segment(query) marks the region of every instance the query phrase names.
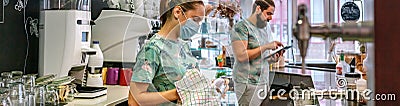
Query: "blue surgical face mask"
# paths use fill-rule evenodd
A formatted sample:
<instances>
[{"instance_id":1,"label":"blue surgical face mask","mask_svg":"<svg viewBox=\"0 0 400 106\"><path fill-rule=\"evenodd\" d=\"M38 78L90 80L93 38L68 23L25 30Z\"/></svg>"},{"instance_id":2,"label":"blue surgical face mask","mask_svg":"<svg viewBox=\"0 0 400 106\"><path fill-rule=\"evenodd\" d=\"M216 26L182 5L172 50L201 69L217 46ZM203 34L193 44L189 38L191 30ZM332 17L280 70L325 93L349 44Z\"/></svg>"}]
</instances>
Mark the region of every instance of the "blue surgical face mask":
<instances>
[{"instance_id":1,"label":"blue surgical face mask","mask_svg":"<svg viewBox=\"0 0 400 106\"><path fill-rule=\"evenodd\" d=\"M187 19L187 20L184 25L181 25L180 32L180 38L183 39L189 39L197 33L200 27L200 25L194 21L192 20L194 19L188 19L185 14L184 14Z\"/></svg>"}]
</instances>

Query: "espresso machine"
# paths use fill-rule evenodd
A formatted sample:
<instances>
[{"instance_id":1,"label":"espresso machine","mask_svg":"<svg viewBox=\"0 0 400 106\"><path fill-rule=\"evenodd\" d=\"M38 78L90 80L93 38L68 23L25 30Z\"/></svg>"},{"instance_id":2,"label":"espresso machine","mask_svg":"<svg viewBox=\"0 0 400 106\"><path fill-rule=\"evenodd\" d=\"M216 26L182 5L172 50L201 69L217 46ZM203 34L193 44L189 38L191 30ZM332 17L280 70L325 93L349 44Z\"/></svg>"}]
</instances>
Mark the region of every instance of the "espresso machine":
<instances>
[{"instance_id":1,"label":"espresso machine","mask_svg":"<svg viewBox=\"0 0 400 106\"><path fill-rule=\"evenodd\" d=\"M98 18L94 22L97 24L93 28L93 35L92 39L100 41L100 46L102 50L104 57L105 64L108 63L120 63L125 64L123 63L130 64L136 62L136 55L139 50L139 37L145 36L151 33L151 20L141 16L129 12L118 10L102 10Z\"/></svg>"},{"instance_id":2,"label":"espresso machine","mask_svg":"<svg viewBox=\"0 0 400 106\"><path fill-rule=\"evenodd\" d=\"M91 20L91 11L90 0L70 0L66 1L52 0L46 0L43 2L44 8L41 12L41 28L39 60L39 75L41 76L51 74L55 74L59 77L68 76L68 75L73 76L77 79L74 83L78 84L77 89L79 94L74 97L79 98L94 98L106 95L107 91L107 87L86 87L84 84L87 66L89 61L89 56L96 54L97 50L90 47L92 39L92 27L95 23Z\"/></svg>"},{"instance_id":3,"label":"espresso machine","mask_svg":"<svg viewBox=\"0 0 400 106\"><path fill-rule=\"evenodd\" d=\"M39 46L39 76L51 74L56 74L58 77L67 76L70 70L84 70L88 62L88 55L96 53L95 49L90 48L91 34L91 27L90 23L91 19L90 4L90 0L71 0L67 1L49 0L45 0L42 5L44 10L41 10L41 25L40 29Z\"/></svg>"}]
</instances>

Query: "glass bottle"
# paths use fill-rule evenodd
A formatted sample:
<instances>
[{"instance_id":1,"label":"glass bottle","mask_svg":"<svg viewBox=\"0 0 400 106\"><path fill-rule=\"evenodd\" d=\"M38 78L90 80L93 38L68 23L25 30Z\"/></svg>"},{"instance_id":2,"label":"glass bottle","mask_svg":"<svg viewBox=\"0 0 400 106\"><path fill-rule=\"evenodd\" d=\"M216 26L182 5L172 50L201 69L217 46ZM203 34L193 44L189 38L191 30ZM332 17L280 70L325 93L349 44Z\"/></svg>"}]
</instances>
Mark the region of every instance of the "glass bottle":
<instances>
[{"instance_id":1,"label":"glass bottle","mask_svg":"<svg viewBox=\"0 0 400 106\"><path fill-rule=\"evenodd\" d=\"M5 79L1 78L0 78L0 87L5 87L5 82L6 84Z\"/></svg>"},{"instance_id":2,"label":"glass bottle","mask_svg":"<svg viewBox=\"0 0 400 106\"><path fill-rule=\"evenodd\" d=\"M25 86L25 90L27 102L27 106L36 106L36 100L35 93L36 95L35 88L35 82L36 74L30 74L26 75L23 75L22 78L24 82L23 82Z\"/></svg>"},{"instance_id":3,"label":"glass bottle","mask_svg":"<svg viewBox=\"0 0 400 106\"><path fill-rule=\"evenodd\" d=\"M24 105L26 103L25 94L25 88L23 83L19 82L14 82L16 83L11 83L10 86L10 97L12 104L17 106Z\"/></svg>"},{"instance_id":4,"label":"glass bottle","mask_svg":"<svg viewBox=\"0 0 400 106\"><path fill-rule=\"evenodd\" d=\"M10 72L3 72L2 74L1 72L1 76L2 78L4 83L4 87L9 87L10 82L11 84L12 73Z\"/></svg>"},{"instance_id":5,"label":"glass bottle","mask_svg":"<svg viewBox=\"0 0 400 106\"><path fill-rule=\"evenodd\" d=\"M23 76L23 72L21 71L13 71L11 72L13 77L17 76L21 76L22 77Z\"/></svg>"},{"instance_id":6,"label":"glass bottle","mask_svg":"<svg viewBox=\"0 0 400 106\"><path fill-rule=\"evenodd\" d=\"M4 78L12 78L12 73L10 72L3 72L2 74L1 72L1 77Z\"/></svg>"},{"instance_id":7,"label":"glass bottle","mask_svg":"<svg viewBox=\"0 0 400 106\"><path fill-rule=\"evenodd\" d=\"M35 97L36 101L35 101L37 106L45 106L46 100L46 87L43 85L39 85L41 86L35 86Z\"/></svg>"},{"instance_id":8,"label":"glass bottle","mask_svg":"<svg viewBox=\"0 0 400 106\"><path fill-rule=\"evenodd\" d=\"M58 89L60 90L64 90L62 91L63 93L64 94L59 94L60 98L62 102L69 102L73 101L74 98L77 94L78 93L76 89L76 85L74 84L68 84L70 85L65 85L65 87L58 87L62 89Z\"/></svg>"},{"instance_id":9,"label":"glass bottle","mask_svg":"<svg viewBox=\"0 0 400 106\"><path fill-rule=\"evenodd\" d=\"M36 86L35 82L36 76L36 74L29 74L27 75L23 75L24 82L22 82L26 85L25 86L27 92L32 92L33 95L35 90L34 87Z\"/></svg>"},{"instance_id":10,"label":"glass bottle","mask_svg":"<svg viewBox=\"0 0 400 106\"><path fill-rule=\"evenodd\" d=\"M47 85L46 88L45 98L46 96L45 100L46 100L45 104L48 105L58 105L59 103L59 97L57 91L58 88L57 87L59 86L55 85L49 84L51 85Z\"/></svg>"},{"instance_id":11,"label":"glass bottle","mask_svg":"<svg viewBox=\"0 0 400 106\"><path fill-rule=\"evenodd\" d=\"M11 99L10 101L9 93L10 93L8 88L2 87L0 89L0 96L1 106L12 106Z\"/></svg>"},{"instance_id":12,"label":"glass bottle","mask_svg":"<svg viewBox=\"0 0 400 106\"><path fill-rule=\"evenodd\" d=\"M76 94L77 96L79 92L77 91L76 86L75 84L71 84L69 87L70 91L69 89L70 92L68 93L69 95L68 94L69 101L71 101L75 98Z\"/></svg>"}]
</instances>

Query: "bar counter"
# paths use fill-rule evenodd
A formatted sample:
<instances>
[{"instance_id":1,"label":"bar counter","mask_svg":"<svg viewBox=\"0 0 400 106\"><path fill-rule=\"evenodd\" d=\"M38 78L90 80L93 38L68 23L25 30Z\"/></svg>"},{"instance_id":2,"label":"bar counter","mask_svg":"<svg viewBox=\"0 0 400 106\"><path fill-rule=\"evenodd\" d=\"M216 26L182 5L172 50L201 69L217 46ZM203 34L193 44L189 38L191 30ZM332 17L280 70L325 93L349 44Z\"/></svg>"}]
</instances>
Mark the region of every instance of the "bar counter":
<instances>
[{"instance_id":1,"label":"bar counter","mask_svg":"<svg viewBox=\"0 0 400 106\"><path fill-rule=\"evenodd\" d=\"M270 81L273 85L272 86L276 85L280 85L291 84L294 86L301 86L299 85L306 86L312 88L313 88L318 91L327 90L333 90L338 88L336 82L335 71L332 69L317 68L309 67L304 71L301 70L301 68L297 68L297 66L290 66L286 66L281 68L274 68L270 69ZM319 99L312 104L314 105L325 106L353 106L366 105L357 101L352 101L345 99L347 98L331 99L326 95L322 97L324 98L317 98ZM294 102L294 100L282 100L278 99L275 95L273 98L264 100L263 105L283 105L290 106L294 105L296 106L300 104Z\"/></svg>"},{"instance_id":2,"label":"bar counter","mask_svg":"<svg viewBox=\"0 0 400 106\"><path fill-rule=\"evenodd\" d=\"M70 102L65 106L114 106L118 104L128 100L128 95L129 87L127 86L111 85L107 85L107 95L106 95L92 99L82 99L76 98L71 102Z\"/></svg>"}]
</instances>

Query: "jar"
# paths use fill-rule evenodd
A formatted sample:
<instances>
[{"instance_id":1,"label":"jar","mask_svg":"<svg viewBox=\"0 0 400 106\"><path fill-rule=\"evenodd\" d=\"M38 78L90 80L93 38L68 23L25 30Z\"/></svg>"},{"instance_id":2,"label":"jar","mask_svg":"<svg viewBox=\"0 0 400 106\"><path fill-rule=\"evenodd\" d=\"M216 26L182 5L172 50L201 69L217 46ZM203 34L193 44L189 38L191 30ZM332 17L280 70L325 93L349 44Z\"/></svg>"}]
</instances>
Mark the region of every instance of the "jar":
<instances>
[{"instance_id":1,"label":"jar","mask_svg":"<svg viewBox=\"0 0 400 106\"><path fill-rule=\"evenodd\" d=\"M74 84L67 84L69 85L59 86L58 85L58 89L60 102L63 102L64 103L73 101L74 98L78 93L76 89L76 85Z\"/></svg>"},{"instance_id":2,"label":"jar","mask_svg":"<svg viewBox=\"0 0 400 106\"><path fill-rule=\"evenodd\" d=\"M4 87L0 87L0 100L1 104L0 105L5 106L12 106L12 104L10 100L9 93L10 93L9 89Z\"/></svg>"},{"instance_id":3,"label":"jar","mask_svg":"<svg viewBox=\"0 0 400 106\"><path fill-rule=\"evenodd\" d=\"M22 77L23 76L23 72L21 71L13 71L11 72L13 77L17 76L21 76Z\"/></svg>"},{"instance_id":4,"label":"jar","mask_svg":"<svg viewBox=\"0 0 400 106\"><path fill-rule=\"evenodd\" d=\"M2 83L3 81L3 87L9 87L9 83L11 83L12 73L10 72L5 72L1 73Z\"/></svg>"},{"instance_id":5,"label":"jar","mask_svg":"<svg viewBox=\"0 0 400 106\"><path fill-rule=\"evenodd\" d=\"M76 86L75 84L66 85L69 87L67 87L68 91L67 94L68 94L67 96L67 100L68 102L73 101L74 97L77 95L78 95L79 92L77 91Z\"/></svg>"},{"instance_id":6,"label":"jar","mask_svg":"<svg viewBox=\"0 0 400 106\"><path fill-rule=\"evenodd\" d=\"M36 85L45 85L49 83L54 80L56 75L54 74L50 74L48 75L42 76L36 79L35 81Z\"/></svg>"},{"instance_id":7,"label":"jar","mask_svg":"<svg viewBox=\"0 0 400 106\"><path fill-rule=\"evenodd\" d=\"M35 86L35 81L37 74L26 74L28 75L23 75L23 77L25 80L25 84L28 85Z\"/></svg>"},{"instance_id":8,"label":"jar","mask_svg":"<svg viewBox=\"0 0 400 106\"><path fill-rule=\"evenodd\" d=\"M36 104L40 106L45 106L46 100L46 86L42 85L38 86L35 86L35 94Z\"/></svg>"},{"instance_id":9,"label":"jar","mask_svg":"<svg viewBox=\"0 0 400 106\"><path fill-rule=\"evenodd\" d=\"M0 78L0 87L5 87L5 82L6 84L5 79Z\"/></svg>"},{"instance_id":10,"label":"jar","mask_svg":"<svg viewBox=\"0 0 400 106\"><path fill-rule=\"evenodd\" d=\"M45 104L48 105L58 105L59 103L59 96L57 92L58 86L56 85L51 84L46 86L45 100Z\"/></svg>"},{"instance_id":11,"label":"jar","mask_svg":"<svg viewBox=\"0 0 400 106\"><path fill-rule=\"evenodd\" d=\"M367 89L367 81L365 79L361 78L358 80L357 80L356 84L356 88L359 93L360 98L359 98L358 102L363 103L367 102L363 99L368 96L363 92Z\"/></svg>"},{"instance_id":12,"label":"jar","mask_svg":"<svg viewBox=\"0 0 400 106\"><path fill-rule=\"evenodd\" d=\"M358 73L347 73L346 72L345 77L347 81L347 87L346 85L347 91L347 100L353 101L357 101L359 98L359 94L356 88L356 81L362 76Z\"/></svg>"},{"instance_id":13,"label":"jar","mask_svg":"<svg viewBox=\"0 0 400 106\"><path fill-rule=\"evenodd\" d=\"M347 83L347 89L356 89L356 80L357 80L362 76L358 73L346 73L345 76Z\"/></svg>"},{"instance_id":14,"label":"jar","mask_svg":"<svg viewBox=\"0 0 400 106\"><path fill-rule=\"evenodd\" d=\"M26 94L24 84L20 82L14 82L16 83L11 83L10 86L10 98L13 105L24 105L26 102Z\"/></svg>"},{"instance_id":15,"label":"jar","mask_svg":"<svg viewBox=\"0 0 400 106\"><path fill-rule=\"evenodd\" d=\"M15 82L14 83L16 83L16 82L23 83L23 85L25 81L22 76L14 76L14 77L10 79L12 80L11 83Z\"/></svg>"},{"instance_id":16,"label":"jar","mask_svg":"<svg viewBox=\"0 0 400 106\"><path fill-rule=\"evenodd\" d=\"M12 73L10 72L5 72L1 73L1 76L3 79L8 78L12 78Z\"/></svg>"},{"instance_id":17,"label":"jar","mask_svg":"<svg viewBox=\"0 0 400 106\"><path fill-rule=\"evenodd\" d=\"M23 77L22 77L24 81L23 83L24 83L27 93L33 93L35 89L36 88L34 88L36 84L35 85L36 74L29 74L27 75L23 75Z\"/></svg>"}]
</instances>

